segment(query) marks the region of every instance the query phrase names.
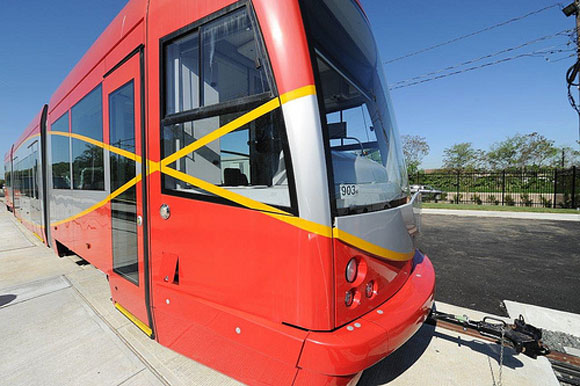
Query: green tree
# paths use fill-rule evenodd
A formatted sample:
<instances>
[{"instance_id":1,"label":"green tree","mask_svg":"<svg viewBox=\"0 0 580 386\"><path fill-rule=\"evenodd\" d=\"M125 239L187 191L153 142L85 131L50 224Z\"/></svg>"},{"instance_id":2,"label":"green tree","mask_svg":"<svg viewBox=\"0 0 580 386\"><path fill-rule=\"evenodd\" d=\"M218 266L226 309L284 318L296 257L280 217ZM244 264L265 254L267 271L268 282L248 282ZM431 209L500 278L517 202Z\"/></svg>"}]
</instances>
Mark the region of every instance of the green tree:
<instances>
[{"instance_id":1,"label":"green tree","mask_svg":"<svg viewBox=\"0 0 580 386\"><path fill-rule=\"evenodd\" d=\"M557 151L553 141L536 132L524 135L518 134L507 138L503 141L493 144L486 156L487 162L491 168L498 169L504 169L512 167L523 168L530 166L534 166L538 167L547 166L552 163Z\"/></svg>"},{"instance_id":2,"label":"green tree","mask_svg":"<svg viewBox=\"0 0 580 386\"><path fill-rule=\"evenodd\" d=\"M557 167L569 168L573 166L580 166L580 150L577 150L569 146L564 146L556 148L556 153L552 160L551 165ZM580 141L576 141L579 145L580 145Z\"/></svg>"},{"instance_id":3,"label":"green tree","mask_svg":"<svg viewBox=\"0 0 580 386\"><path fill-rule=\"evenodd\" d=\"M479 167L481 164L484 153L481 150L473 148L472 143L468 142L453 144L452 146L444 149L443 166L449 169L471 169Z\"/></svg>"},{"instance_id":4,"label":"green tree","mask_svg":"<svg viewBox=\"0 0 580 386\"><path fill-rule=\"evenodd\" d=\"M408 174L413 174L417 172L423 158L429 154L430 148L425 138L417 135L401 135L403 151L405 157L407 168Z\"/></svg>"}]
</instances>

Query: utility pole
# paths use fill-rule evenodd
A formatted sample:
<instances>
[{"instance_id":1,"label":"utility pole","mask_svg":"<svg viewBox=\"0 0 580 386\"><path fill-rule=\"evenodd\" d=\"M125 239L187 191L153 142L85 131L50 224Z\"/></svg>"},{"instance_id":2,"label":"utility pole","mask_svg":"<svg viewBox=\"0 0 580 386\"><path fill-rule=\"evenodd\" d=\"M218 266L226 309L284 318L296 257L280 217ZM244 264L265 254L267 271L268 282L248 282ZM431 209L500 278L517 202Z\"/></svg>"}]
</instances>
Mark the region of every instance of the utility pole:
<instances>
[{"instance_id":1,"label":"utility pole","mask_svg":"<svg viewBox=\"0 0 580 386\"><path fill-rule=\"evenodd\" d=\"M580 0L574 0L575 11L576 23L576 33L577 53L577 63L580 63ZM580 115L579 113L579 119L578 138L580 141ZM578 86L579 98L580 101L580 86Z\"/></svg>"},{"instance_id":2,"label":"utility pole","mask_svg":"<svg viewBox=\"0 0 580 386\"><path fill-rule=\"evenodd\" d=\"M576 23L576 32L577 54L577 61L575 65L571 67L569 71L573 70L573 79L568 79L569 84L567 89L570 91L570 85L570 81L574 82L577 74L580 69L580 0L575 0L567 6L562 9L562 12L568 17L575 15ZM571 103L577 112L579 116L579 122L580 120L580 111L573 101L569 103ZM578 135L580 141L580 121L579 124L579 131ZM580 98L580 86L578 86L579 96ZM569 97L571 97L570 92L569 93Z\"/></svg>"}]
</instances>

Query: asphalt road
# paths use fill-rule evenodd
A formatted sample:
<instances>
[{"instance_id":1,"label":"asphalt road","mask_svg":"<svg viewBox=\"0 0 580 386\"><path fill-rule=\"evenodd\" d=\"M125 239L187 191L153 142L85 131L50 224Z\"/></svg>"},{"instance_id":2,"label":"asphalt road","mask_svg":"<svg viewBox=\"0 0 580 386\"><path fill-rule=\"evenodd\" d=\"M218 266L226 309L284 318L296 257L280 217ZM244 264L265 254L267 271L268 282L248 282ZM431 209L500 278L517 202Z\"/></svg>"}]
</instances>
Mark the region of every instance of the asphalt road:
<instances>
[{"instance_id":1,"label":"asphalt road","mask_svg":"<svg viewBox=\"0 0 580 386\"><path fill-rule=\"evenodd\" d=\"M512 300L580 314L580 222L464 217L450 215L424 214L422 219L423 227L418 246L431 258L435 268L437 281L436 300L481 311L507 316L501 301Z\"/></svg>"}]
</instances>

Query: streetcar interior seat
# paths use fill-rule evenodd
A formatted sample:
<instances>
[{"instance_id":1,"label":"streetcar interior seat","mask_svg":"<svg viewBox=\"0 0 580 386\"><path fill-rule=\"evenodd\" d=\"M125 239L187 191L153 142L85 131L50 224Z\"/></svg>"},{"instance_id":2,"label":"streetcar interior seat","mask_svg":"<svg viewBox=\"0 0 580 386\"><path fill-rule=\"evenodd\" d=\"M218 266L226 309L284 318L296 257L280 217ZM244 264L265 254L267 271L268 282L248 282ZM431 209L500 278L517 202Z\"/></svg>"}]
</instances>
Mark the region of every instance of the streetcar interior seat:
<instances>
[{"instance_id":1,"label":"streetcar interior seat","mask_svg":"<svg viewBox=\"0 0 580 386\"><path fill-rule=\"evenodd\" d=\"M225 168L224 171L224 186L248 186L248 180L245 174L242 173L240 169L234 168Z\"/></svg>"}]
</instances>

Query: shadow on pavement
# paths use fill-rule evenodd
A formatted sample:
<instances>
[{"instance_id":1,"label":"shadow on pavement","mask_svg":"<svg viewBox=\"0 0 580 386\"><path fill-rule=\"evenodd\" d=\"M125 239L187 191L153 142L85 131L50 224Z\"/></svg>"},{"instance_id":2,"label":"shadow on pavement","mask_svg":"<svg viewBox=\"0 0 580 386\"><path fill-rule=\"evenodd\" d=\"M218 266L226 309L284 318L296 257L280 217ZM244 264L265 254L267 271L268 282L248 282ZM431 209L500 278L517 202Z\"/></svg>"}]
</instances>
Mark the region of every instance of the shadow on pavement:
<instances>
[{"instance_id":1,"label":"shadow on pavement","mask_svg":"<svg viewBox=\"0 0 580 386\"><path fill-rule=\"evenodd\" d=\"M475 340L470 341L464 340L459 336L452 336L453 332L449 331L449 333L443 333L435 331L433 336L452 342L457 343L458 347L464 346L469 348L472 350L487 356L496 361L499 365L501 345L494 343L489 343L483 342L474 338ZM523 363L518 359L514 357L515 352L516 351L508 347L504 347L503 365L512 369L523 367Z\"/></svg>"},{"instance_id":2,"label":"shadow on pavement","mask_svg":"<svg viewBox=\"0 0 580 386\"><path fill-rule=\"evenodd\" d=\"M10 303L14 300L15 300L17 296L12 294L8 294L6 295L0 295L0 307L1 307Z\"/></svg>"},{"instance_id":3,"label":"shadow on pavement","mask_svg":"<svg viewBox=\"0 0 580 386\"><path fill-rule=\"evenodd\" d=\"M427 348L435 333L435 327L428 324L424 324L412 338L397 350L384 359L368 369L364 371L357 385L362 386L378 385L390 382L402 374L416 362L420 358Z\"/></svg>"},{"instance_id":4,"label":"shadow on pavement","mask_svg":"<svg viewBox=\"0 0 580 386\"><path fill-rule=\"evenodd\" d=\"M363 373L357 385L362 386L381 385L392 381L401 375L416 363L426 350L431 341L434 337L455 343L460 347L464 346L489 358L499 363L500 353L500 346L495 343L488 343L477 340L465 340L451 331L447 332L443 332L435 331L435 326L428 324L424 324L413 337L397 350L386 358L365 371ZM523 363L514 357L515 351L506 347L504 353L503 362L503 366L513 369L523 367Z\"/></svg>"}]
</instances>

